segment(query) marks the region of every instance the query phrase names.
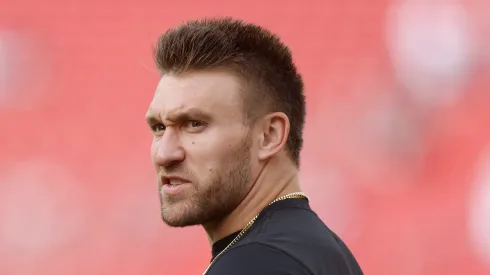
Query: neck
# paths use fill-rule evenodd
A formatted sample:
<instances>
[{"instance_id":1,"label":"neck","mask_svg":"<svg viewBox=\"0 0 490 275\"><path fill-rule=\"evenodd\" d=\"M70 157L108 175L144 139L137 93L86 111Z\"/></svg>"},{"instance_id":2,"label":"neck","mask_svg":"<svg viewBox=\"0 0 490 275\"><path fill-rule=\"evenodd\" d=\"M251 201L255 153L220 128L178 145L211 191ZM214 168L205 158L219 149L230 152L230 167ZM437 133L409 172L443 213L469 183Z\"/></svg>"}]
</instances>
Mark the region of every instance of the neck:
<instances>
[{"instance_id":1,"label":"neck","mask_svg":"<svg viewBox=\"0 0 490 275\"><path fill-rule=\"evenodd\" d=\"M298 170L289 165L285 165L277 159L273 158L265 165L262 171L257 178L252 188L245 198L241 202L230 214L220 221L202 225L207 233L209 241L211 245L217 241L227 236L244 228L247 223L264 209L270 202L279 197L295 192L301 192L299 181L299 175Z\"/></svg>"}]
</instances>

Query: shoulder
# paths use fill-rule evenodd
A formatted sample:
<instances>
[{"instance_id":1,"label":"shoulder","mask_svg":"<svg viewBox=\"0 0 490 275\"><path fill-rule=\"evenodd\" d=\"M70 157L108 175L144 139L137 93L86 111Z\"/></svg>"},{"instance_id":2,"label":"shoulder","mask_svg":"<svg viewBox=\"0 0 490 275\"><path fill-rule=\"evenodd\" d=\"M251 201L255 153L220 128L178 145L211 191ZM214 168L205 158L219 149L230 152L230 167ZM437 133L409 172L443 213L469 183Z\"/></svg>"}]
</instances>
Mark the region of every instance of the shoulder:
<instances>
[{"instance_id":1,"label":"shoulder","mask_svg":"<svg viewBox=\"0 0 490 275\"><path fill-rule=\"evenodd\" d=\"M307 268L299 261L285 252L283 251L263 243L254 242L231 249L222 255L213 265L208 272L208 275L233 274L240 275L250 274L263 275L285 275L289 274L293 275L311 275Z\"/></svg>"}]
</instances>

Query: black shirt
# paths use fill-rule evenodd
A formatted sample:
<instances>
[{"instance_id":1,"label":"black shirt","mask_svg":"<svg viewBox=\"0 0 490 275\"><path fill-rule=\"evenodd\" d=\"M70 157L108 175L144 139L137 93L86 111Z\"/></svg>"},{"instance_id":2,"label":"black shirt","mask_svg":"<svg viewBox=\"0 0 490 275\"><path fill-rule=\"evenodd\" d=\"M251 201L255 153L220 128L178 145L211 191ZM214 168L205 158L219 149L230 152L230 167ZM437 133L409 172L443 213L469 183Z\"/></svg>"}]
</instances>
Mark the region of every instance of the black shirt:
<instances>
[{"instance_id":1,"label":"black shirt","mask_svg":"<svg viewBox=\"0 0 490 275\"><path fill-rule=\"evenodd\" d=\"M342 240L325 225L310 207L307 199L287 199L275 203L265 208L252 226L242 238L227 251L220 256L208 271L207 275L334 275L363 275L362 271L352 254ZM212 250L213 259L237 236L238 232L236 232L214 243Z\"/></svg>"}]
</instances>

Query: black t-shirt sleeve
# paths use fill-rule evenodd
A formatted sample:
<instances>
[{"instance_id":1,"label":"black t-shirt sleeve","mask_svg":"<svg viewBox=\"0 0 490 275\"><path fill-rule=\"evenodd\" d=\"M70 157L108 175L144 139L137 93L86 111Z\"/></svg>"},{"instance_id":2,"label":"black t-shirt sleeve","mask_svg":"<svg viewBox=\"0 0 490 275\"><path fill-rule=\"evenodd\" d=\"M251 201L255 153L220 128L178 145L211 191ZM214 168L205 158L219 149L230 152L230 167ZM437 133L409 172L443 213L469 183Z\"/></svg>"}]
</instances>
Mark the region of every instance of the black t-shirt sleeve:
<instances>
[{"instance_id":1,"label":"black t-shirt sleeve","mask_svg":"<svg viewBox=\"0 0 490 275\"><path fill-rule=\"evenodd\" d=\"M282 251L270 246L258 243L252 243L246 245L234 248L222 255L213 265L207 274L210 275L228 275L232 274L237 275L248 275L252 274L257 275L312 275L299 261Z\"/></svg>"}]
</instances>

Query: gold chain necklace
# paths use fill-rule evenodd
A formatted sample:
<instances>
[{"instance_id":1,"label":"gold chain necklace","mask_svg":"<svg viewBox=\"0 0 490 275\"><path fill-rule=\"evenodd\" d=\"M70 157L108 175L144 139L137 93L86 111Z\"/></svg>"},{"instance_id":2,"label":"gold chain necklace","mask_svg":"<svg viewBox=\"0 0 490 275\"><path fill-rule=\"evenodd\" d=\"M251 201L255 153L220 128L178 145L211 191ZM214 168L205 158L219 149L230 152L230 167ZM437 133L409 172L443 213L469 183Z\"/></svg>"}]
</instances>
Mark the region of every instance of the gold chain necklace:
<instances>
[{"instance_id":1,"label":"gold chain necklace","mask_svg":"<svg viewBox=\"0 0 490 275\"><path fill-rule=\"evenodd\" d=\"M203 275L205 275L218 258L228 250L242 238L245 233L249 230L254 223L258 217L260 213L253 218L249 222L239 233L218 255L214 258L204 272ZM269 202L269 206L279 201L281 201L287 199L297 198L308 199L308 197L305 193L301 192L294 192L277 198L270 203Z\"/></svg>"}]
</instances>

